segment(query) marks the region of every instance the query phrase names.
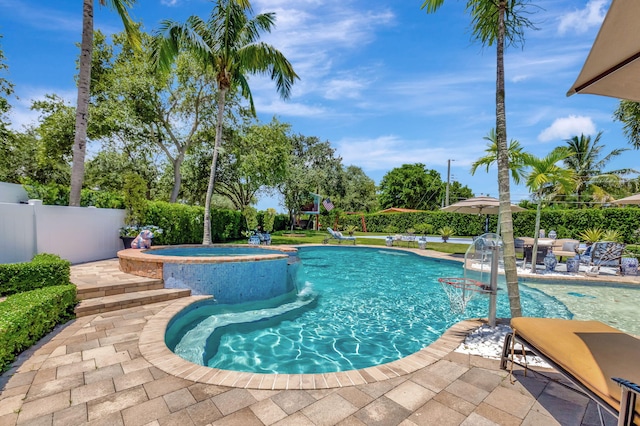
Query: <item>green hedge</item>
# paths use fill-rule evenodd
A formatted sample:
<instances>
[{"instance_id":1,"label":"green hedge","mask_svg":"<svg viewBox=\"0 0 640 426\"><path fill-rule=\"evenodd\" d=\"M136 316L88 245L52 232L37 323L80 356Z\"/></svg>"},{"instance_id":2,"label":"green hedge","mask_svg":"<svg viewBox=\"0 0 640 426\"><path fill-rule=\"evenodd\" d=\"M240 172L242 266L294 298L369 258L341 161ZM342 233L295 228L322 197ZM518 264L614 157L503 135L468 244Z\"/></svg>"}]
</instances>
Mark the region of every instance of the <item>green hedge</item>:
<instances>
[{"instance_id":1,"label":"green hedge","mask_svg":"<svg viewBox=\"0 0 640 426\"><path fill-rule=\"evenodd\" d=\"M5 371L18 354L31 346L53 329L56 325L64 322L73 317L73 312L76 301L76 289L74 285L69 284L43 288L9 296L6 300L0 303L0 371Z\"/></svg>"},{"instance_id":2,"label":"green hedge","mask_svg":"<svg viewBox=\"0 0 640 426\"><path fill-rule=\"evenodd\" d=\"M555 230L560 238L577 238L584 229L591 228L618 230L622 235L626 243L636 242L633 234L635 230L640 228L640 208L634 207L624 208L593 209L543 210L541 214L541 229L548 231ZM394 227L397 232L404 232L408 229L422 223L431 223L436 231L441 227L448 226L454 228L456 236L470 236L479 235L484 232L485 220L485 215L460 214L437 211L428 212L378 214L364 214L368 232L385 232L388 226ZM514 236L533 236L535 225L535 211L531 210L513 214ZM361 217L357 215L346 215L341 217L339 222L341 226L354 225L361 231ZM497 215L489 215L489 230L495 232L497 225Z\"/></svg>"},{"instance_id":3,"label":"green hedge","mask_svg":"<svg viewBox=\"0 0 640 426\"><path fill-rule=\"evenodd\" d=\"M204 208L199 206L190 206L182 204L163 202L150 202L147 208L143 225L156 225L163 229L163 233L154 237L154 244L159 245L194 244L201 244L203 237L203 230ZM211 238L213 242L223 242L242 238L242 231L246 230L245 221L240 211L212 209L211 214ZM274 230L284 230L288 225L288 215L278 214L274 222ZM264 213L259 212L260 224Z\"/></svg>"},{"instance_id":4,"label":"green hedge","mask_svg":"<svg viewBox=\"0 0 640 426\"><path fill-rule=\"evenodd\" d=\"M4 264L0 264L0 296L5 296L50 286L69 284L70 270L70 262L62 259L56 255L43 253L35 256L31 262Z\"/></svg>"}]
</instances>

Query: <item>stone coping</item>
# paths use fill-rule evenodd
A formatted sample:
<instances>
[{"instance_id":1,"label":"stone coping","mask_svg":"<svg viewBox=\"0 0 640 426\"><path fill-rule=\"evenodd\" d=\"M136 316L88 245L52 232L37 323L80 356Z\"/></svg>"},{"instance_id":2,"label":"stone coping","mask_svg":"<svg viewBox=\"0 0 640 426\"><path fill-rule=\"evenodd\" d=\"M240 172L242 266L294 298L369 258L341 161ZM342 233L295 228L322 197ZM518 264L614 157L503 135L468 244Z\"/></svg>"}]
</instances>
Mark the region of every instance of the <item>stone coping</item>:
<instances>
[{"instance_id":1,"label":"stone coping","mask_svg":"<svg viewBox=\"0 0 640 426\"><path fill-rule=\"evenodd\" d=\"M120 270L127 273L143 277L152 278L163 279L163 263L180 264L214 264L221 263L267 261L274 260L288 259L289 255L297 252L297 248L286 246L265 246L227 245L222 244L202 246L204 245L190 245L180 245L156 246L150 249L125 249L117 252ZM150 254L149 252L155 250L165 248L248 248L281 252L279 253L271 253L247 255L211 256L178 256Z\"/></svg>"},{"instance_id":2,"label":"stone coping","mask_svg":"<svg viewBox=\"0 0 640 426\"><path fill-rule=\"evenodd\" d=\"M485 323L482 319L475 319L462 321L449 328L438 340L417 352L401 359L389 363L358 370L317 374L262 374L224 370L198 365L179 357L166 346L165 335L167 327L171 319L190 304L211 297L209 296L192 296L174 302L149 319L141 333L139 341L139 348L142 355L146 360L159 369L171 375L195 382L246 389L283 390L287 389L306 390L337 388L379 382L406 375L433 364L458 347L470 331Z\"/></svg>"}]
</instances>

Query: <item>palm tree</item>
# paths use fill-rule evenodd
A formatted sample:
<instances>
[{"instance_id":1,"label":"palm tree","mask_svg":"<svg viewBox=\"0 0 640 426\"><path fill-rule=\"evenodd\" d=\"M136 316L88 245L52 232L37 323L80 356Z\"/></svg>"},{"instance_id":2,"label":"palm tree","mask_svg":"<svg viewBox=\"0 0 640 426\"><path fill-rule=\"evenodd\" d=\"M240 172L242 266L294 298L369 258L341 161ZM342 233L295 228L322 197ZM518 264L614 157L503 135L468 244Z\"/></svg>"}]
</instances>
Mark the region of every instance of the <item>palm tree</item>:
<instances>
[{"instance_id":1,"label":"palm tree","mask_svg":"<svg viewBox=\"0 0 640 426\"><path fill-rule=\"evenodd\" d=\"M80 206L81 191L84 179L84 164L86 149L88 110L90 96L91 74L93 43L93 26L94 4L93 0L83 0L83 23L80 60L79 69L75 132L74 141L69 206ZM108 4L110 8L115 9L121 18L130 43L134 48L139 49L141 44L139 34L135 25L128 15L127 8L134 4L136 0L98 0L102 6Z\"/></svg>"},{"instance_id":2,"label":"palm tree","mask_svg":"<svg viewBox=\"0 0 640 426\"><path fill-rule=\"evenodd\" d=\"M526 185L534 195L537 203L534 237L534 243L531 262L532 264L531 272L536 273L537 251L538 238L540 227L541 208L543 200L552 198L555 195L572 191L575 186L574 174L572 170L560 167L557 163L561 162L571 155L571 151L563 147L554 149L550 154L542 158L532 156L529 157L526 164L530 169L526 177Z\"/></svg>"},{"instance_id":3,"label":"palm tree","mask_svg":"<svg viewBox=\"0 0 640 426\"><path fill-rule=\"evenodd\" d=\"M518 45L524 41L524 28L536 28L524 15L528 0L467 0L466 7L472 17L473 36L484 45L492 46L495 42L497 51L496 58L496 131L499 197L500 201L500 210L501 232L504 245L504 267L511 313L512 317L521 316L521 312L513 231L513 222L511 208L509 172L510 168L509 163L507 140L504 73L504 51L505 45ZM423 0L422 9L426 8L428 14L434 12L444 3L444 0Z\"/></svg>"},{"instance_id":4,"label":"palm tree","mask_svg":"<svg viewBox=\"0 0 640 426\"><path fill-rule=\"evenodd\" d=\"M524 151L518 140L511 139L507 149L509 161L509 167L514 183L519 184L524 177L526 161L531 155ZM495 129L491 129L488 135L482 138L489 141L485 150L486 155L480 158L473 163L472 162L471 173L473 176L479 167L485 167L487 172L491 166L497 162L498 154L498 150L497 139Z\"/></svg>"},{"instance_id":5,"label":"palm tree","mask_svg":"<svg viewBox=\"0 0 640 426\"><path fill-rule=\"evenodd\" d=\"M630 169L623 169L605 172L603 170L606 164L611 161L613 157L617 156L628 150L627 148L615 149L600 159L604 145L599 144L602 132L599 132L593 140L590 137L583 134L565 140L567 146L571 153L568 157L563 160L565 166L574 171L576 180L576 186L575 190L578 203L581 203L583 193L591 187L598 190L601 198L603 190L600 186L610 187L620 185L622 176L634 171Z\"/></svg>"},{"instance_id":6,"label":"palm tree","mask_svg":"<svg viewBox=\"0 0 640 426\"><path fill-rule=\"evenodd\" d=\"M203 244L211 244L210 206L215 180L217 160L222 141L222 130L226 98L230 92L239 89L243 97L248 99L251 111L255 115L255 107L247 79L248 75L257 73L268 74L276 83L277 90L283 99L288 99L293 81L298 78L292 66L282 53L272 46L259 41L261 32L270 32L275 23L275 14L271 13L258 14L251 19L252 9L249 0L217 0L208 21L204 21L197 16L191 16L182 24L169 20L163 22L154 39L153 55L155 63L160 69L168 70L181 49L189 50L207 67L213 69L218 90L217 99L217 119L214 149L205 203Z\"/></svg>"}]
</instances>

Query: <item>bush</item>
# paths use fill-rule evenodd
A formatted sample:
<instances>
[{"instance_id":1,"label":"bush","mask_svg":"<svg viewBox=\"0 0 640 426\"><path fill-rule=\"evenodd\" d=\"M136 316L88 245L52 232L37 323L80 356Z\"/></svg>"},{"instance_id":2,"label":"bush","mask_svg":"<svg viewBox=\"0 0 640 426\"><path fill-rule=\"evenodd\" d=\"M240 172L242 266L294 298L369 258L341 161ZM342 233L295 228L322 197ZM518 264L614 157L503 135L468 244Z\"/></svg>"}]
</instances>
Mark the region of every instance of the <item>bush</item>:
<instances>
[{"instance_id":1,"label":"bush","mask_svg":"<svg viewBox=\"0 0 640 426\"><path fill-rule=\"evenodd\" d=\"M43 253L35 256L31 262L7 264L0 264L0 296L5 296L50 286L56 286L70 283L70 262L62 259L56 255Z\"/></svg>"},{"instance_id":2,"label":"bush","mask_svg":"<svg viewBox=\"0 0 640 426\"><path fill-rule=\"evenodd\" d=\"M76 303L76 288L73 284L46 287L10 296L4 301L0 303L0 371L5 371L19 353L28 348L53 329L56 325L64 322L73 317L73 310Z\"/></svg>"}]
</instances>

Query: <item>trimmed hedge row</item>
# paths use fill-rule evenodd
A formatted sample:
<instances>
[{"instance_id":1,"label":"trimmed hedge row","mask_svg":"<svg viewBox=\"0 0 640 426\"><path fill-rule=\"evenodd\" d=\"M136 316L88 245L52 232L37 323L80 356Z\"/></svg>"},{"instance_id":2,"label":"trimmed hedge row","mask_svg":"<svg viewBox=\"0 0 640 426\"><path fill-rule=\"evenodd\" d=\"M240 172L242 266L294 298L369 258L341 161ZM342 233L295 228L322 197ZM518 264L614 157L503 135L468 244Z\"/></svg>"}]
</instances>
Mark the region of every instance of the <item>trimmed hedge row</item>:
<instances>
[{"instance_id":1,"label":"trimmed hedge row","mask_svg":"<svg viewBox=\"0 0 640 426\"><path fill-rule=\"evenodd\" d=\"M202 242L203 236L203 230L204 208L199 206L190 206L182 204L163 202L149 202L143 225L156 225L163 229L162 233L154 237L154 244L159 245L192 244L198 244ZM242 231L246 230L245 220L239 211L211 209L211 238L213 242L222 242L242 238ZM289 218L285 215L276 215L274 223L274 230L286 229Z\"/></svg>"},{"instance_id":2,"label":"trimmed hedge row","mask_svg":"<svg viewBox=\"0 0 640 426\"><path fill-rule=\"evenodd\" d=\"M577 238L582 231L588 228L599 228L603 230L618 230L624 238L625 243L635 243L634 231L640 228L640 208L632 207L624 208L553 210L542 210L541 215L541 229L557 231L558 238ZM364 214L368 232L387 232L388 227L396 228L394 232L403 232L422 223L431 223L434 227L434 232L445 225L454 228L456 236L472 236L484 233L486 216L433 211L429 212L378 214ZM535 211L525 211L513 215L514 236L533 236L535 225ZM361 231L361 219L359 215L349 215L340 217L340 226L354 225ZM495 232L497 225L497 215L489 215L489 230Z\"/></svg>"},{"instance_id":3,"label":"trimmed hedge row","mask_svg":"<svg viewBox=\"0 0 640 426\"><path fill-rule=\"evenodd\" d=\"M48 333L58 324L74 317L74 307L76 303L76 287L70 284L42 288L10 296L5 301L0 303L0 371L5 371L18 354L31 346Z\"/></svg>"},{"instance_id":4,"label":"trimmed hedge row","mask_svg":"<svg viewBox=\"0 0 640 426\"><path fill-rule=\"evenodd\" d=\"M42 253L35 256L31 262L16 263L10 264L0 264L0 296L5 296L50 286L64 285L70 283L70 262L60 258L58 255Z\"/></svg>"}]
</instances>

